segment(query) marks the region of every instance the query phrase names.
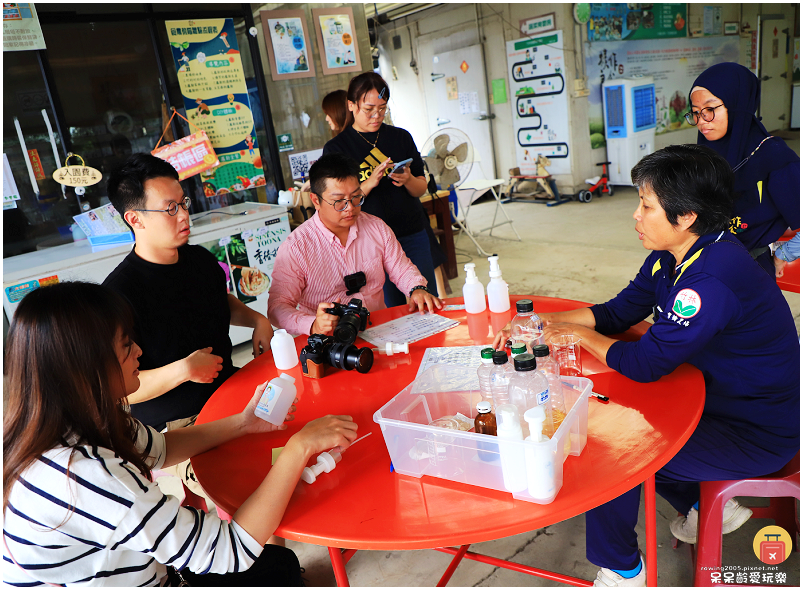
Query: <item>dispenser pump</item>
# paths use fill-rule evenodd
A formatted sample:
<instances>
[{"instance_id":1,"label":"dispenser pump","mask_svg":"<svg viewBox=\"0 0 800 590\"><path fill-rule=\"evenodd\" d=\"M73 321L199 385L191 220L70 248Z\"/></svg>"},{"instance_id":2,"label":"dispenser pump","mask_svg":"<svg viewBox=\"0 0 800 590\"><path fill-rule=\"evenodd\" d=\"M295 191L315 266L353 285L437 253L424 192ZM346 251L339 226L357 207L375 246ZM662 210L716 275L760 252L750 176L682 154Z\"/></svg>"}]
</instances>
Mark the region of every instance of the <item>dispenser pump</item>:
<instances>
[{"instance_id":1,"label":"dispenser pump","mask_svg":"<svg viewBox=\"0 0 800 590\"><path fill-rule=\"evenodd\" d=\"M525 421L528 422L531 440L537 442L542 442L548 438L543 433L543 425L546 418L545 412L542 406L536 406L525 411L524 416Z\"/></svg>"},{"instance_id":2,"label":"dispenser pump","mask_svg":"<svg viewBox=\"0 0 800 590\"><path fill-rule=\"evenodd\" d=\"M499 266L499 256L494 255L487 258L490 265L490 270L489 274L490 278L502 278L502 273Z\"/></svg>"},{"instance_id":3,"label":"dispenser pump","mask_svg":"<svg viewBox=\"0 0 800 590\"><path fill-rule=\"evenodd\" d=\"M466 284L474 284L479 283L478 277L477 277L475 269L475 263L466 263L464 267L466 274Z\"/></svg>"}]
</instances>

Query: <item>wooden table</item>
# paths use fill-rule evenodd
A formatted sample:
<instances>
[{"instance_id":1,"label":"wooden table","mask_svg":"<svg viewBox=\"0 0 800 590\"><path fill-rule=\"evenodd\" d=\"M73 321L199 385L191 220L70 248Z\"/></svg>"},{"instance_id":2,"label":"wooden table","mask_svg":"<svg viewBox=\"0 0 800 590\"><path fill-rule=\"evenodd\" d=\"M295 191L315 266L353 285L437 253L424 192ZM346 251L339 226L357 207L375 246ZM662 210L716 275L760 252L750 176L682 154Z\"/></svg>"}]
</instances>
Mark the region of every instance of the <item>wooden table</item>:
<instances>
[{"instance_id":1,"label":"wooden table","mask_svg":"<svg viewBox=\"0 0 800 590\"><path fill-rule=\"evenodd\" d=\"M645 481L648 583L656 584L655 487L653 474L666 464L688 440L700 419L704 403L704 382L700 371L686 364L654 383L638 384L611 370L583 351L584 375L594 381L594 391L610 396L610 404L589 399L588 442L581 456L569 456L564 465L563 486L552 504L540 505L513 499L511 494L425 476L419 479L389 472L390 458L379 427L372 420L373 413L413 380L426 347L486 344L511 318L511 313L467 315L463 310L443 313L462 322L459 326L410 345L410 355L377 356L370 374L336 371L319 380L299 378L297 382L299 400L297 413L286 431L242 437L192 459L199 481L217 504L232 514L262 481L268 471L273 448L280 447L304 424L327 413L352 415L359 427L358 434L374 433L347 452L335 470L322 476L312 485L299 482L276 534L289 539L328 547L338 585L348 585L345 564L357 549L404 550L431 548L457 555L440 582L445 584L463 557L578 586L590 586L588 581L468 552L469 545L526 532L571 518L612 499ZM217 390L200 413L198 424L240 412L257 385L277 375L271 354L264 354L236 373ZM588 306L580 301L533 297L537 312L561 311ZM372 320L377 324L406 314L405 308L393 308L373 313ZM619 338L638 339L650 325L643 322ZM298 350L305 345L306 337L296 338ZM301 376L298 366L292 373Z\"/></svg>"}]
</instances>

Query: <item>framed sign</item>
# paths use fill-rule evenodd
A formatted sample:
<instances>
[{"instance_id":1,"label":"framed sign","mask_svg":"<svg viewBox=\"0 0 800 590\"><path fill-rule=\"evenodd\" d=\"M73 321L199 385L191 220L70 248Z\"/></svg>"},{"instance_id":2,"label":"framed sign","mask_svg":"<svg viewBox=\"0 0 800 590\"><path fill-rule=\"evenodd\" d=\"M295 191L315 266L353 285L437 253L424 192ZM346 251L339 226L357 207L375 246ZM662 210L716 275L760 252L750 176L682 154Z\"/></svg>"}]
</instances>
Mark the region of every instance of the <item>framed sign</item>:
<instances>
[{"instance_id":1,"label":"framed sign","mask_svg":"<svg viewBox=\"0 0 800 590\"><path fill-rule=\"evenodd\" d=\"M739 35L739 24L738 20L733 22L724 22L724 35Z\"/></svg>"},{"instance_id":2,"label":"framed sign","mask_svg":"<svg viewBox=\"0 0 800 590\"><path fill-rule=\"evenodd\" d=\"M315 77L315 67L310 45L308 31L305 20L305 12L301 9L296 10L265 10L260 12L269 59L273 81L296 78Z\"/></svg>"},{"instance_id":3,"label":"framed sign","mask_svg":"<svg viewBox=\"0 0 800 590\"><path fill-rule=\"evenodd\" d=\"M520 20L520 31L522 35L533 35L556 29L555 28L555 13L552 13L527 19Z\"/></svg>"},{"instance_id":4,"label":"framed sign","mask_svg":"<svg viewBox=\"0 0 800 590\"><path fill-rule=\"evenodd\" d=\"M334 8L315 8L312 12L320 56L324 75L344 73L358 73L362 72L352 8L348 7L336 7Z\"/></svg>"}]
</instances>

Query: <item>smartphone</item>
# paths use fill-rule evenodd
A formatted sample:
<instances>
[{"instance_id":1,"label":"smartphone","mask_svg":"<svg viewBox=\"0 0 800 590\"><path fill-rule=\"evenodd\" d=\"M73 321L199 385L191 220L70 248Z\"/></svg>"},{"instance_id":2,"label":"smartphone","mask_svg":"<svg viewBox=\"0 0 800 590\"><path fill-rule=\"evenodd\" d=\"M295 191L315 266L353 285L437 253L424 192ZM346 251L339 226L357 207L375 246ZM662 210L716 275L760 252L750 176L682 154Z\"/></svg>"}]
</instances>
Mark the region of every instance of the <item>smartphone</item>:
<instances>
[{"instance_id":1,"label":"smartphone","mask_svg":"<svg viewBox=\"0 0 800 590\"><path fill-rule=\"evenodd\" d=\"M390 172L390 174L395 174L393 173L401 172L406 166L412 162L413 158L409 158L400 162L396 163Z\"/></svg>"}]
</instances>

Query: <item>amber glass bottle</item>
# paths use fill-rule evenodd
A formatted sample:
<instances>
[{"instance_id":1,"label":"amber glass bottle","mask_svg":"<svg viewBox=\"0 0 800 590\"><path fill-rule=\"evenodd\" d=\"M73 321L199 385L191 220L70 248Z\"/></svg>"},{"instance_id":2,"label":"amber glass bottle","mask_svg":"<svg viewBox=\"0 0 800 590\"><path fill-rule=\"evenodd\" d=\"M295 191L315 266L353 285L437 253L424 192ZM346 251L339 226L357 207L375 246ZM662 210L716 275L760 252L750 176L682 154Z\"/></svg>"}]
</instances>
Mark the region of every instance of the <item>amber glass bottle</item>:
<instances>
[{"instance_id":1,"label":"amber glass bottle","mask_svg":"<svg viewBox=\"0 0 800 590\"><path fill-rule=\"evenodd\" d=\"M482 401L477 404L476 408L478 412L475 419L475 433L496 436L497 434L497 428L495 415L492 411L491 404L486 401ZM498 459L498 446L494 443L488 443L482 441L478 443L478 455L481 460L490 462Z\"/></svg>"}]
</instances>

